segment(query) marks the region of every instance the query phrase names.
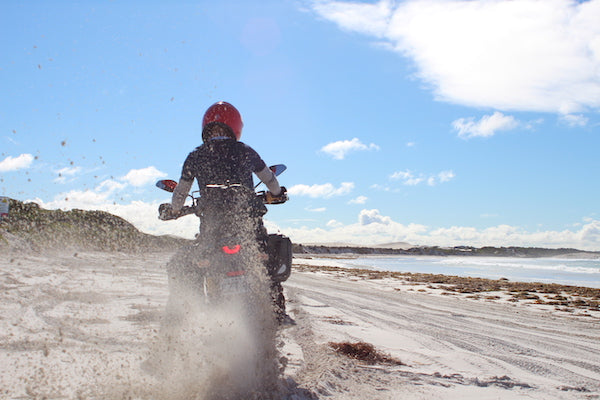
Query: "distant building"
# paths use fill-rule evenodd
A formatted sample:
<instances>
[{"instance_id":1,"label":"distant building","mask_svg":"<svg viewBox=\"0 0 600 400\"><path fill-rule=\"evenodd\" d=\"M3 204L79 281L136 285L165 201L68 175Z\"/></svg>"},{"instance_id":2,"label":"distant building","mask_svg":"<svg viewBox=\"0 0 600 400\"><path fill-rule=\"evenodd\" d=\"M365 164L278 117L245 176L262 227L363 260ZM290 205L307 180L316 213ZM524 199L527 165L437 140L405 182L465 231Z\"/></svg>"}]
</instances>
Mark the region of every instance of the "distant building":
<instances>
[{"instance_id":1,"label":"distant building","mask_svg":"<svg viewBox=\"0 0 600 400\"><path fill-rule=\"evenodd\" d=\"M9 213L9 198L7 197L0 197L0 221L5 217L7 217Z\"/></svg>"}]
</instances>

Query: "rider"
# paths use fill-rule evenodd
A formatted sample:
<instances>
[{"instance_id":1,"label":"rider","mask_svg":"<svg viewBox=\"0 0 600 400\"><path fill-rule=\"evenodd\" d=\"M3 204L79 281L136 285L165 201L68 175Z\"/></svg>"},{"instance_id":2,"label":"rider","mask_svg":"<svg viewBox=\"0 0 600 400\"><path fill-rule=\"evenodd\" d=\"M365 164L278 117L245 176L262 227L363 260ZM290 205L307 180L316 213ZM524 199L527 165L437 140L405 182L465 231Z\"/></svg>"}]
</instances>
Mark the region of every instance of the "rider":
<instances>
[{"instance_id":1,"label":"rider","mask_svg":"<svg viewBox=\"0 0 600 400\"><path fill-rule=\"evenodd\" d=\"M218 219L223 217L223 202L213 194L223 190L211 191L210 187L233 187L242 189L234 192L236 196L241 197L246 206L236 210L235 219L251 221L252 228L263 251L266 250L267 233L261 217L266 213L266 206L255 196L252 174L253 172L268 188L267 196L276 201L285 199L286 189L280 186L276 177L255 150L240 141L243 125L240 113L234 106L222 100L209 107L203 116L202 133L203 144L189 154L184 163L181 176L173 194L171 213L176 216L183 206L195 179L199 182L200 198L204 199L199 240L210 240L216 232L211 232L211 226L217 226L221 223ZM271 286L272 296L276 305L276 314L280 321L290 319L285 312L285 300L282 293L281 283L272 281ZM211 223L210 218L214 218L215 223ZM230 214L233 210L224 210Z\"/></svg>"}]
</instances>

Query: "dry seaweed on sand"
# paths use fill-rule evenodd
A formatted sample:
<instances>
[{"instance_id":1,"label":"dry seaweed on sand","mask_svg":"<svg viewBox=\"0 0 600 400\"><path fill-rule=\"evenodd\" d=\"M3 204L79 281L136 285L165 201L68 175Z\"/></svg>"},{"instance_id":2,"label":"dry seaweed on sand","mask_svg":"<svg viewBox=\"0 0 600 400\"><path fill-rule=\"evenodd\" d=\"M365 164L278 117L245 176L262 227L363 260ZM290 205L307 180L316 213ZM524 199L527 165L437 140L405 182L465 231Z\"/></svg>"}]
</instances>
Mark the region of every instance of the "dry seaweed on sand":
<instances>
[{"instance_id":1,"label":"dry seaweed on sand","mask_svg":"<svg viewBox=\"0 0 600 400\"><path fill-rule=\"evenodd\" d=\"M372 344L364 342L357 342L353 343L349 342L330 342L329 346L338 353L357 360L371 364L405 365L401 361L394 358L375 349L375 348Z\"/></svg>"},{"instance_id":2,"label":"dry seaweed on sand","mask_svg":"<svg viewBox=\"0 0 600 400\"><path fill-rule=\"evenodd\" d=\"M445 290L447 294L477 294L493 292L505 292L511 296L511 301L528 300L541 304L587 309L594 311L600 311L600 288L595 288L536 282L515 282L504 279L490 279L474 277L466 277L438 274L416 273L392 271L384 271L365 269L328 266L317 266L298 264L293 266L298 271L338 273L367 280L386 279L394 279L419 284L432 284L431 288L437 288ZM492 299L489 295L485 299ZM546 295L543 299L541 295Z\"/></svg>"}]
</instances>

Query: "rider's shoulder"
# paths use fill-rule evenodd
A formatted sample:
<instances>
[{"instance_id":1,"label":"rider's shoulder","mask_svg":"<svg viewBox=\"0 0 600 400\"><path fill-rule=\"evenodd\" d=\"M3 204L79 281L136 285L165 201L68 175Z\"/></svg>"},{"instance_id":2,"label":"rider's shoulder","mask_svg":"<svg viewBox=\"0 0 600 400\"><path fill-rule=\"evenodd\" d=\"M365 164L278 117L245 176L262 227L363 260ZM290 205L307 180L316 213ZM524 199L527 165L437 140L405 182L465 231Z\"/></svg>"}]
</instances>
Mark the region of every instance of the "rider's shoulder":
<instances>
[{"instance_id":1,"label":"rider's shoulder","mask_svg":"<svg viewBox=\"0 0 600 400\"><path fill-rule=\"evenodd\" d=\"M256 152L251 146L243 142L237 140L236 145L243 149L247 151L254 152Z\"/></svg>"},{"instance_id":2,"label":"rider's shoulder","mask_svg":"<svg viewBox=\"0 0 600 400\"><path fill-rule=\"evenodd\" d=\"M221 151L227 148L234 148L236 152L245 152L256 153L256 151L249 145L243 142L234 140L221 140L208 143L204 143L193 150L189 155L192 156L198 156L205 153L211 153L215 151Z\"/></svg>"}]
</instances>

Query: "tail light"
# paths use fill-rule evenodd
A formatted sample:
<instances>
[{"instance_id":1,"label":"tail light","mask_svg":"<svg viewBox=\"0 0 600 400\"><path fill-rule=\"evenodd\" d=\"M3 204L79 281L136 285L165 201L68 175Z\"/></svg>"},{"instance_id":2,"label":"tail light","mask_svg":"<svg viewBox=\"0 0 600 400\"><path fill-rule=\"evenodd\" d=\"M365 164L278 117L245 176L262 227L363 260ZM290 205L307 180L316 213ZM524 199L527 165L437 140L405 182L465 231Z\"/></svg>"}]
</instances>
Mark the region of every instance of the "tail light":
<instances>
[{"instance_id":1,"label":"tail light","mask_svg":"<svg viewBox=\"0 0 600 400\"><path fill-rule=\"evenodd\" d=\"M236 254L240 251L241 247L239 244L232 247L226 246L224 246L222 248L223 252L230 255Z\"/></svg>"}]
</instances>

